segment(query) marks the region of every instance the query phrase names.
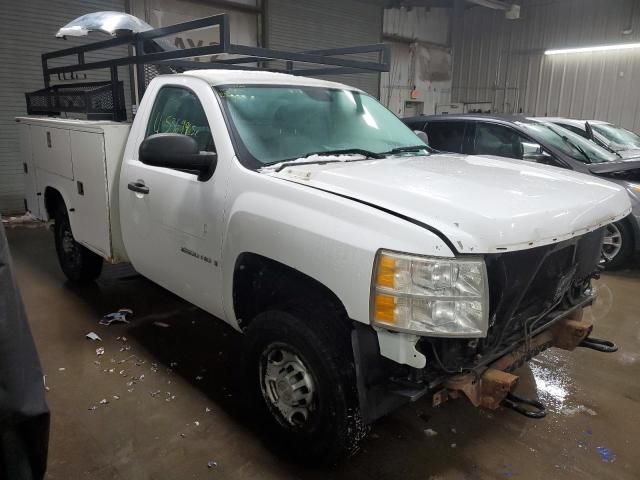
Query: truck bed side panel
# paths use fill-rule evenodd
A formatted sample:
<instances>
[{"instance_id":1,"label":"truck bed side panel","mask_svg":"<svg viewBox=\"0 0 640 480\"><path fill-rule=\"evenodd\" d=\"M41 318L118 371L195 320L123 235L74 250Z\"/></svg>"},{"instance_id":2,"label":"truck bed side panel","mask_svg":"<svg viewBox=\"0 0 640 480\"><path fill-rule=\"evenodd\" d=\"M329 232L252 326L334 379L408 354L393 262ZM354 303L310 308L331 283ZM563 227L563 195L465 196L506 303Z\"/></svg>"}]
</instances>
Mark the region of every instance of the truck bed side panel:
<instances>
[{"instance_id":1,"label":"truck bed side panel","mask_svg":"<svg viewBox=\"0 0 640 480\"><path fill-rule=\"evenodd\" d=\"M39 219L43 218L41 214L38 202L38 195L36 173L33 158L33 154L31 140L31 125L19 124L19 138L21 155L25 174L24 183L25 181L26 209L35 217Z\"/></svg>"},{"instance_id":2,"label":"truck bed side panel","mask_svg":"<svg viewBox=\"0 0 640 480\"><path fill-rule=\"evenodd\" d=\"M111 256L111 245L109 227L109 209L107 191L107 183L105 163L104 138L102 134L70 130L71 146L71 155L73 166L75 184L74 199L74 212L69 215L74 217L73 229L74 237L89 248L106 257Z\"/></svg>"}]
</instances>

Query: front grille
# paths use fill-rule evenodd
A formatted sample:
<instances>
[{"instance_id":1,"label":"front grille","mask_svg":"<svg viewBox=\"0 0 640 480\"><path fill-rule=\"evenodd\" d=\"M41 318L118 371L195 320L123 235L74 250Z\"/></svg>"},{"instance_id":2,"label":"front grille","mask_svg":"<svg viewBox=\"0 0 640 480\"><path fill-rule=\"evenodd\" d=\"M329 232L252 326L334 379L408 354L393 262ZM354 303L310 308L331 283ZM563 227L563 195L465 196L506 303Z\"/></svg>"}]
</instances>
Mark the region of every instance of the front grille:
<instances>
[{"instance_id":1,"label":"front grille","mask_svg":"<svg viewBox=\"0 0 640 480\"><path fill-rule=\"evenodd\" d=\"M486 351L506 348L512 343L524 340L528 332L543 326L553 319L545 315L560 305L574 304L581 300L574 290L578 289L583 290L584 283L596 269L598 264L602 239L602 229L573 239L554 244L521 251L490 255L486 257L490 289L490 327L487 338L481 342L481 349Z\"/></svg>"},{"instance_id":2,"label":"front grille","mask_svg":"<svg viewBox=\"0 0 640 480\"><path fill-rule=\"evenodd\" d=\"M529 337L542 330L563 312L588 300L588 289L592 275L597 270L602 244L604 228L587 234L554 244L520 251L486 255L490 302L490 325L487 337L479 340L473 339L437 338L422 337L418 345L419 350L427 356L429 365L424 374L436 377L445 373L469 371L480 365L486 365L520 345Z\"/></svg>"}]
</instances>

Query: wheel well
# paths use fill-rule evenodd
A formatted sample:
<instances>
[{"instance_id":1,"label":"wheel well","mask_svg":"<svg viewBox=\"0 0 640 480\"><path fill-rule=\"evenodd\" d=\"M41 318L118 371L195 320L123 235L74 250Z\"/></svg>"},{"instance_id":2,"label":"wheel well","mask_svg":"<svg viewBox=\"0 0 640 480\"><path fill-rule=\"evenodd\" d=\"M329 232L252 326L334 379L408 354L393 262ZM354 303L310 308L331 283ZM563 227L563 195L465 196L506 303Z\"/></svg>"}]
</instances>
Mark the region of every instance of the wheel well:
<instances>
[{"instance_id":1,"label":"wheel well","mask_svg":"<svg viewBox=\"0 0 640 480\"><path fill-rule=\"evenodd\" d=\"M62 196L59 191L52 187L46 187L44 194L44 199L45 207L47 214L48 218L50 219L55 217L56 208L59 203L65 204L64 200Z\"/></svg>"},{"instance_id":2,"label":"wheel well","mask_svg":"<svg viewBox=\"0 0 640 480\"><path fill-rule=\"evenodd\" d=\"M284 308L291 304L310 303L317 305L319 309L331 311L346 319L348 318L345 307L339 299L328 287L309 276L295 269L276 261L254 253L243 253L237 258L234 271L233 292L234 311L240 327L244 330L257 314L273 307Z\"/></svg>"}]
</instances>

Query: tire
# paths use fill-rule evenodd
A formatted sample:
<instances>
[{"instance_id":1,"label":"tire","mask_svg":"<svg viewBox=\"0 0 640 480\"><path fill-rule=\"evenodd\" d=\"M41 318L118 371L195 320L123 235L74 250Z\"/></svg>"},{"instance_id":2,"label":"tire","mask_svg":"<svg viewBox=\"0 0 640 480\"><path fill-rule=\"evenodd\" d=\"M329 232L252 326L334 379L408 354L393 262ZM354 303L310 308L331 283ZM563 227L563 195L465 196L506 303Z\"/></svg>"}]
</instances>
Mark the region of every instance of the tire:
<instances>
[{"instance_id":1,"label":"tire","mask_svg":"<svg viewBox=\"0 0 640 480\"><path fill-rule=\"evenodd\" d=\"M362 422L359 409L355 370L351 351L350 330L346 319L321 316L308 308L295 311L272 310L257 315L246 330L245 341L244 369L251 406L269 436L268 443L276 447L279 452L295 460L313 464L332 465L357 451L360 442L369 430Z\"/></svg>"},{"instance_id":2,"label":"tire","mask_svg":"<svg viewBox=\"0 0 640 480\"><path fill-rule=\"evenodd\" d=\"M634 241L632 229L624 220L605 226L605 241L602 252L605 268L612 269L623 267L632 255L634 247Z\"/></svg>"},{"instance_id":3,"label":"tire","mask_svg":"<svg viewBox=\"0 0 640 480\"><path fill-rule=\"evenodd\" d=\"M56 207L54 218L55 222L54 230L56 251L61 268L66 277L72 282L77 283L89 282L94 280L101 274L103 263L103 258L88 249L74 240L68 216L67 209L61 201Z\"/></svg>"}]
</instances>

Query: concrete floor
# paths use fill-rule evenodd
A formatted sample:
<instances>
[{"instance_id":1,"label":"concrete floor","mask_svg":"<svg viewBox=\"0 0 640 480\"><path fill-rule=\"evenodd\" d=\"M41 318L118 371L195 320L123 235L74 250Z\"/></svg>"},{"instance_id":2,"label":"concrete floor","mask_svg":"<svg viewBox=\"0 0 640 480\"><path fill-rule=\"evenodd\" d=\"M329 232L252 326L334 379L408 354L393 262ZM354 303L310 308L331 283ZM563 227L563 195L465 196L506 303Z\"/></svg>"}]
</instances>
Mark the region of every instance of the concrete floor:
<instances>
[{"instance_id":1,"label":"concrete floor","mask_svg":"<svg viewBox=\"0 0 640 480\"><path fill-rule=\"evenodd\" d=\"M79 289L67 285L56 261L52 235L44 228L19 227L7 229L19 283L50 390L47 395L52 415L48 479L306 479L483 479L506 478L539 479L640 479L640 273L631 271L605 275L598 283L600 297L586 317L594 320L596 336L615 340L621 348L617 354L603 354L581 348L572 353L549 350L517 373L522 377L518 392L532 397L536 394L549 406L550 414L542 420L530 420L509 410L490 412L476 410L460 399L433 409L426 400L407 406L376 424L360 455L329 471L313 471L282 461L270 452L267 441L250 425L237 397L239 336L230 328L124 267L108 267L96 285ZM97 325L101 316L122 307L134 309L132 324ZM93 342L84 338L88 331L99 333L103 342ZM96 347L105 347L104 355L96 356ZM438 432L436 436L425 435L425 428ZM207 465L212 460L218 464L210 470ZM163 321L168 327L153 324Z\"/></svg>"}]
</instances>

